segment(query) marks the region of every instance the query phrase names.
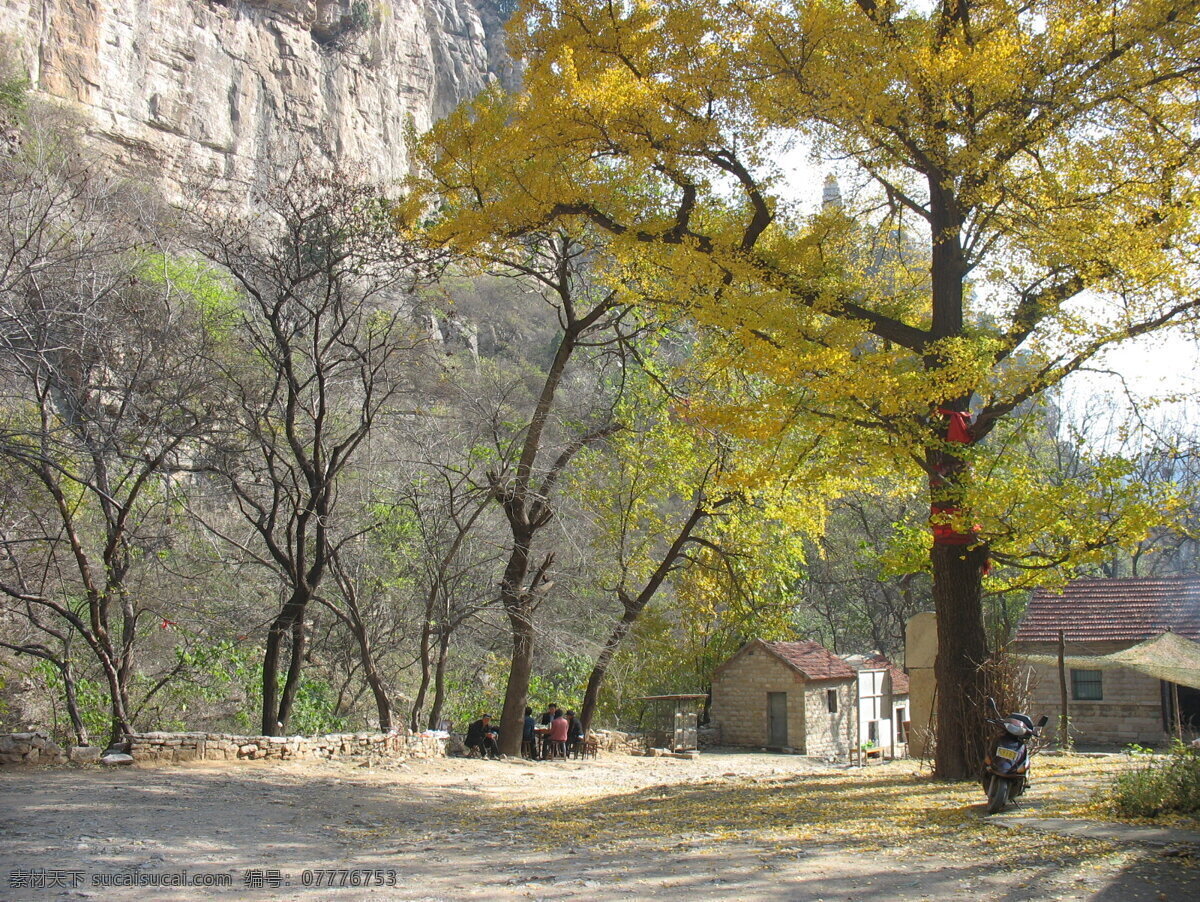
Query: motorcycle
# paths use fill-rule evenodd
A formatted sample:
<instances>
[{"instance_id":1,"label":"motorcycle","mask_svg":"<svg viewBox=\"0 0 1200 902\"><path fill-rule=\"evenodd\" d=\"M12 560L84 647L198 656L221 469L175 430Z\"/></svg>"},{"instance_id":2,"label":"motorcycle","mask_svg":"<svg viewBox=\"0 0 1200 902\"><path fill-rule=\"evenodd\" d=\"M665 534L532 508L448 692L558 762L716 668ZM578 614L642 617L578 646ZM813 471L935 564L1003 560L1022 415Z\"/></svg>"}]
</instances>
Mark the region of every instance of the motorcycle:
<instances>
[{"instance_id":1,"label":"motorcycle","mask_svg":"<svg viewBox=\"0 0 1200 902\"><path fill-rule=\"evenodd\" d=\"M988 797L987 814L993 814L1004 808L1009 801L1021 795L1027 786L1032 753L1028 745L1031 740L1037 737L1049 719L1044 714L1036 725L1026 714L1014 713L1002 718L993 698L989 702L995 717L987 721L1003 730L989 745L983 761L981 781L984 790Z\"/></svg>"}]
</instances>

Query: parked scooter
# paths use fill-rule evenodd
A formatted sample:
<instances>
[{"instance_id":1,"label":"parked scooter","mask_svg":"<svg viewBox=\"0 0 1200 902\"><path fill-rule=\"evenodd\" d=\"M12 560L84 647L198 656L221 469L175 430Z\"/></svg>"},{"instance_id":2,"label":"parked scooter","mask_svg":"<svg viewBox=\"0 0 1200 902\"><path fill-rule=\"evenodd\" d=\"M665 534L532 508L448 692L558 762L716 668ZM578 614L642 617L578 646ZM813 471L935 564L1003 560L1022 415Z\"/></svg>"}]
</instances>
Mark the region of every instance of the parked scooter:
<instances>
[{"instance_id":1,"label":"parked scooter","mask_svg":"<svg viewBox=\"0 0 1200 902\"><path fill-rule=\"evenodd\" d=\"M993 814L1003 809L1010 799L1014 799L1022 794L1027 786L1032 753L1028 745L1029 741L1037 736L1049 719L1044 714L1036 725L1026 714L1014 713L1002 718L993 698L988 699L995 717L987 722L1002 728L1002 732L990 743L984 757L981 778L982 786L988 797L987 814Z\"/></svg>"}]
</instances>

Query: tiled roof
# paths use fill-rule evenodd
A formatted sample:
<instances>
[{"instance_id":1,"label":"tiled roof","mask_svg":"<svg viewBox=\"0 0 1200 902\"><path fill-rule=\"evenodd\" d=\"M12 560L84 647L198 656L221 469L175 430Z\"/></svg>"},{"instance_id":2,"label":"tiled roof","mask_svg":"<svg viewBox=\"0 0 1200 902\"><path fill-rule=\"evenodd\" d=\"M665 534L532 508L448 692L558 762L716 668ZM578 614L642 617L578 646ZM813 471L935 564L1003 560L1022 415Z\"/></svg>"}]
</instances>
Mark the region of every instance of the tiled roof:
<instances>
[{"instance_id":1,"label":"tiled roof","mask_svg":"<svg viewBox=\"0 0 1200 902\"><path fill-rule=\"evenodd\" d=\"M1190 577L1135 579L1084 579L1072 581L1059 594L1043 590L1036 590L1015 636L1017 641L1038 642L1056 642L1061 628L1066 642L1140 641L1169 630L1190 639L1200 641L1200 578Z\"/></svg>"},{"instance_id":2,"label":"tiled roof","mask_svg":"<svg viewBox=\"0 0 1200 902\"><path fill-rule=\"evenodd\" d=\"M855 671L840 658L816 641L808 640L795 642L762 642L763 646L803 675L809 680L852 679L856 677Z\"/></svg>"}]
</instances>

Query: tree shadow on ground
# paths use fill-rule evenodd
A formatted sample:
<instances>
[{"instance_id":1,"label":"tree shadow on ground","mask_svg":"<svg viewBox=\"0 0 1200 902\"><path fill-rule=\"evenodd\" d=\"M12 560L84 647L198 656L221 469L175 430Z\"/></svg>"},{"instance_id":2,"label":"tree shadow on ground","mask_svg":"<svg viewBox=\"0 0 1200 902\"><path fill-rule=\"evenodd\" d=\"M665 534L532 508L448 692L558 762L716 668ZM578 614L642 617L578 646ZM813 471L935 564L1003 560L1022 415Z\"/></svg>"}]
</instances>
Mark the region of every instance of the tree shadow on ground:
<instances>
[{"instance_id":1,"label":"tree shadow on ground","mask_svg":"<svg viewBox=\"0 0 1200 902\"><path fill-rule=\"evenodd\" d=\"M337 848L372 834L393 842L408 835L424 837L454 821L443 816L460 793L439 787L407 786L401 794L394 785L369 782L350 772L293 770L277 765L241 765L226 769L181 767L104 771L71 769L43 770L38 774L36 795L23 794L19 774L5 774L0 781L0 807L6 811L4 830L8 859L61 867L88 857L117 866L153 853L182 867L219 862L231 868L263 867L271 857L285 856L291 861L326 861ZM58 826L58 840L47 827Z\"/></svg>"}]
</instances>

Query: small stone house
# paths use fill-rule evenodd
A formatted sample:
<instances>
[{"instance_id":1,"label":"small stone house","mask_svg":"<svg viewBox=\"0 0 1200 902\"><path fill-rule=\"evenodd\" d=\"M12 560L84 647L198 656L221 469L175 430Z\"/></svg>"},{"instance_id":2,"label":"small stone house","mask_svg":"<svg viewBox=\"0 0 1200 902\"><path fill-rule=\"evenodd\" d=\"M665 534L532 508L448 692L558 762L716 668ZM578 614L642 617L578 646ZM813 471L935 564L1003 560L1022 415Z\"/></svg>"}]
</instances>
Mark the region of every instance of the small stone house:
<instances>
[{"instance_id":1,"label":"small stone house","mask_svg":"<svg viewBox=\"0 0 1200 902\"><path fill-rule=\"evenodd\" d=\"M909 719L909 677L882 654L873 653L869 655L850 655L842 657L857 673L858 680L857 693L858 707L857 726L858 744L861 749L878 748L882 756L888 758L903 757L907 755Z\"/></svg>"},{"instance_id":2,"label":"small stone house","mask_svg":"<svg viewBox=\"0 0 1200 902\"><path fill-rule=\"evenodd\" d=\"M1031 684L1030 716L1049 715L1047 734L1054 740L1061 704L1061 686L1057 663L1059 632L1063 634L1065 657L1073 659L1064 667L1070 720L1074 741L1083 744L1159 744L1172 736L1177 712L1185 733L1200 734L1200 691L1125 668L1088 668L1086 658L1121 651L1168 631L1200 642L1200 577L1122 579L1083 579L1072 581L1060 593L1036 590L1017 631L1012 649L1018 655L1037 656L1025 661Z\"/></svg>"},{"instance_id":3,"label":"small stone house","mask_svg":"<svg viewBox=\"0 0 1200 902\"><path fill-rule=\"evenodd\" d=\"M753 639L714 672L710 718L720 726L722 744L777 749L818 757L848 758L853 747L856 724L856 672L846 662L815 641L771 642Z\"/></svg>"}]
</instances>

